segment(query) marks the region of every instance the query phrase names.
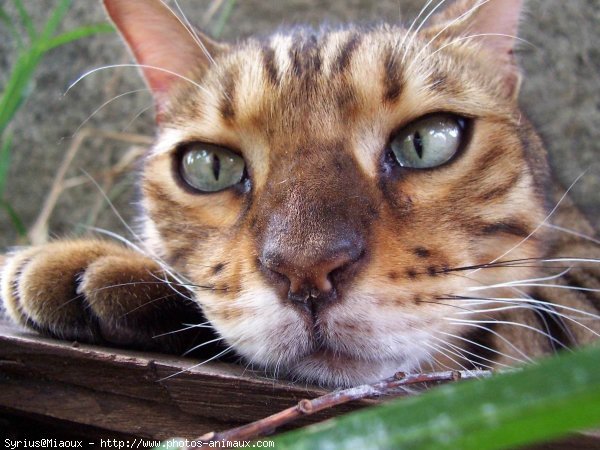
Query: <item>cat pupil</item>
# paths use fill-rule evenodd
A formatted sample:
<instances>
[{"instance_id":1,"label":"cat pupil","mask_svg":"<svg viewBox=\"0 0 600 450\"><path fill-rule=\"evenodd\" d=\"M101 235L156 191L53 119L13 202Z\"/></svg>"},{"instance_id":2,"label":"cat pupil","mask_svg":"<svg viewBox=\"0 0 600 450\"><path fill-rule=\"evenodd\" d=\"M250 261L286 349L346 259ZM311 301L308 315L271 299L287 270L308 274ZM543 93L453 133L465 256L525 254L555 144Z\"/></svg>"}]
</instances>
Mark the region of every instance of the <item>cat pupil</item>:
<instances>
[{"instance_id":1,"label":"cat pupil","mask_svg":"<svg viewBox=\"0 0 600 450\"><path fill-rule=\"evenodd\" d=\"M416 152L419 158L422 159L423 155L423 145L422 138L419 132L417 130L414 135L413 140L413 144Z\"/></svg>"},{"instance_id":2,"label":"cat pupil","mask_svg":"<svg viewBox=\"0 0 600 450\"><path fill-rule=\"evenodd\" d=\"M220 159L217 155L213 153L212 158L212 170L216 181L220 180L219 179L220 169Z\"/></svg>"}]
</instances>

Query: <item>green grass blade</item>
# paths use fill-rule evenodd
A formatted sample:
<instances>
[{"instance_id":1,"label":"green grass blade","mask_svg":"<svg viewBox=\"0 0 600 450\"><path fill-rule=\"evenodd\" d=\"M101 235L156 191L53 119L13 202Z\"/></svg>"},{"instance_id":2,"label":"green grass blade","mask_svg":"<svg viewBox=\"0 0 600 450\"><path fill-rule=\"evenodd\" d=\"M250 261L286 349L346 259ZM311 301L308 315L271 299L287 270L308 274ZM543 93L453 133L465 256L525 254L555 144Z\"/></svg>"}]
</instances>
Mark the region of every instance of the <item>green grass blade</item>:
<instances>
[{"instance_id":1,"label":"green grass blade","mask_svg":"<svg viewBox=\"0 0 600 450\"><path fill-rule=\"evenodd\" d=\"M0 97L0 137L28 95L30 83L41 59L47 51L77 39L101 32L113 31L111 26L107 24L100 24L81 27L64 33L56 37L52 36L67 12L71 4L71 0L61 0L52 13L46 24L42 33L30 46L21 50L11 69L11 73Z\"/></svg>"},{"instance_id":2,"label":"green grass blade","mask_svg":"<svg viewBox=\"0 0 600 450\"><path fill-rule=\"evenodd\" d=\"M23 44L22 38L13 23L13 21L5 10L0 6L0 20L6 27L8 29L11 36L17 43L17 48L22 48Z\"/></svg>"},{"instance_id":3,"label":"green grass blade","mask_svg":"<svg viewBox=\"0 0 600 450\"><path fill-rule=\"evenodd\" d=\"M35 40L37 36L37 33L34 26L33 22L22 1L23 0L14 0L13 2L16 8L21 20L22 24L26 31L31 41Z\"/></svg>"},{"instance_id":4,"label":"green grass blade","mask_svg":"<svg viewBox=\"0 0 600 450\"><path fill-rule=\"evenodd\" d=\"M6 185L6 181L10 165L10 151L12 143L12 134L7 134L2 140L0 150L0 198L3 198L4 190Z\"/></svg>"},{"instance_id":5,"label":"green grass blade","mask_svg":"<svg viewBox=\"0 0 600 450\"><path fill-rule=\"evenodd\" d=\"M211 29L212 33L211 33L214 38L218 38L222 33L228 21L237 1L238 0L227 0L220 15L218 17L215 26Z\"/></svg>"},{"instance_id":6,"label":"green grass blade","mask_svg":"<svg viewBox=\"0 0 600 450\"><path fill-rule=\"evenodd\" d=\"M0 98L0 137L29 93L30 82L41 57L41 53L32 48L21 51L11 69L11 72Z\"/></svg>"},{"instance_id":7,"label":"green grass blade","mask_svg":"<svg viewBox=\"0 0 600 450\"><path fill-rule=\"evenodd\" d=\"M441 387L419 396L399 400L278 436L274 440L276 449L313 449L317 448L338 449L356 448L367 449L445 449L478 450L511 448L562 437L575 430L590 428L600 425L600 347L593 347L568 354L561 355L515 372L498 375L489 379L470 381Z\"/></svg>"},{"instance_id":8,"label":"green grass blade","mask_svg":"<svg viewBox=\"0 0 600 450\"><path fill-rule=\"evenodd\" d=\"M44 43L43 50L45 52L49 51L55 48L80 39L101 33L111 33L115 31L114 27L107 23L102 23L100 24L95 24L84 26L71 30L70 30L52 38Z\"/></svg>"},{"instance_id":9,"label":"green grass blade","mask_svg":"<svg viewBox=\"0 0 600 450\"><path fill-rule=\"evenodd\" d=\"M0 206L8 215L19 237L23 239L27 237L27 231L25 226L23 222L20 217L9 203L4 200L0 200Z\"/></svg>"},{"instance_id":10,"label":"green grass blade","mask_svg":"<svg viewBox=\"0 0 600 450\"><path fill-rule=\"evenodd\" d=\"M35 56L28 52L21 52L13 66L10 74L1 96L0 97L0 136L1 136L26 96L27 90L35 65Z\"/></svg>"},{"instance_id":11,"label":"green grass blade","mask_svg":"<svg viewBox=\"0 0 600 450\"><path fill-rule=\"evenodd\" d=\"M50 17L46 23L39 37L39 42L42 47L43 43L50 39L54 34L59 25L71 6L72 0L60 0L60 1L53 11Z\"/></svg>"}]
</instances>

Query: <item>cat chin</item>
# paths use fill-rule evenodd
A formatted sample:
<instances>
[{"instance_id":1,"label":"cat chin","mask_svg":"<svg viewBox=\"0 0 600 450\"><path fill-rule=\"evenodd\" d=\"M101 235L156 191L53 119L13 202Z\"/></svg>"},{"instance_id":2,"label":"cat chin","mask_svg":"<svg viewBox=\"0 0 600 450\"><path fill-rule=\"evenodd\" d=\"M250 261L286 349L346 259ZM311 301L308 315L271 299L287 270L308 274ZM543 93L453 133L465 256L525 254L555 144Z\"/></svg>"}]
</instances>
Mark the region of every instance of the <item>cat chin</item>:
<instances>
[{"instance_id":1,"label":"cat chin","mask_svg":"<svg viewBox=\"0 0 600 450\"><path fill-rule=\"evenodd\" d=\"M360 294L348 299L348 304L329 309L321 318L319 340L294 308L284 308L275 293L258 288L246 291L235 300L238 305L251 305L262 313L253 315L251 320L225 321L208 316L216 328L243 360L257 368L275 376L331 387L345 387L375 382L394 375L397 371L412 372L431 359L431 355L427 350L431 330L415 330L414 317L409 313L374 314L371 307L373 300ZM356 332L358 325L369 332L363 333ZM357 317L368 318L357 321ZM235 337L244 336L242 341ZM203 299L207 298L204 292Z\"/></svg>"},{"instance_id":2,"label":"cat chin","mask_svg":"<svg viewBox=\"0 0 600 450\"><path fill-rule=\"evenodd\" d=\"M415 369L415 365L406 361L402 362L396 361L383 361L377 362L354 359L350 357L336 356L323 352L318 352L303 358L287 368L288 378L299 381L303 381L331 388L351 387L363 384L373 383L392 376L399 371L409 372Z\"/></svg>"}]
</instances>

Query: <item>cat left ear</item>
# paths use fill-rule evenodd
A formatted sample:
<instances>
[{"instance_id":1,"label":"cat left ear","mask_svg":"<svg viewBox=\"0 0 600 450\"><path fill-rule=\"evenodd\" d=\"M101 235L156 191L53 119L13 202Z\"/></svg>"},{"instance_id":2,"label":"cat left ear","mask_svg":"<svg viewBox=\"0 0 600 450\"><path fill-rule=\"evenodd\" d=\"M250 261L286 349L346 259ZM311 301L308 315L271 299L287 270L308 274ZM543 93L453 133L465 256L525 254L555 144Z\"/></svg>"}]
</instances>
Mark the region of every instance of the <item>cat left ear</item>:
<instances>
[{"instance_id":1,"label":"cat left ear","mask_svg":"<svg viewBox=\"0 0 600 450\"><path fill-rule=\"evenodd\" d=\"M466 40L472 38L483 45L498 64L501 71L503 82L502 91L509 97L517 99L521 82L521 75L514 56L515 44L517 40L518 27L523 8L523 0L458 0L447 9L433 17L430 31L436 34L440 32L440 37L449 40L461 39Z\"/></svg>"},{"instance_id":2,"label":"cat left ear","mask_svg":"<svg viewBox=\"0 0 600 450\"><path fill-rule=\"evenodd\" d=\"M226 46L213 41L203 34L191 29L161 0L104 0L105 9L131 51L138 64L155 100L158 121L160 122L161 114L167 109L174 85L189 82L190 74L199 72L206 68L218 54L226 50Z\"/></svg>"}]
</instances>

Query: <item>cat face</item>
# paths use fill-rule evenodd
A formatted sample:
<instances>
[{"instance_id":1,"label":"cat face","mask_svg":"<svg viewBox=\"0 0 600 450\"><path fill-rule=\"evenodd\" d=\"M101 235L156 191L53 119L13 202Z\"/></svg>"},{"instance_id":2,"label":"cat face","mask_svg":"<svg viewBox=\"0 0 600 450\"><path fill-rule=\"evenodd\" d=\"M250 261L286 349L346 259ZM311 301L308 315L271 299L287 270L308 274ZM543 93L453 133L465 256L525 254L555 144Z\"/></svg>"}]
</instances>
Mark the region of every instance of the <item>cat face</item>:
<instances>
[{"instance_id":1,"label":"cat face","mask_svg":"<svg viewBox=\"0 0 600 450\"><path fill-rule=\"evenodd\" d=\"M545 156L539 140L521 116L516 101L519 76L512 57L512 39L499 36L515 33L520 2L458 2L417 33L391 25L324 30L295 29L225 47L189 31L159 2L107 2L107 8L141 64L156 98L159 125L156 144L146 155L142 177L146 241L152 251L195 286L194 295L217 332L249 363L294 377L327 384L350 384L374 380L439 359L439 350L473 330L459 319L478 317L452 305L452 296L472 296L475 289L533 276L531 269L503 267L476 270L479 264L541 256L539 239L528 238L545 216L541 186L545 173ZM142 23L161 23L159 38ZM499 19L487 24L490 13Z\"/></svg>"}]
</instances>

